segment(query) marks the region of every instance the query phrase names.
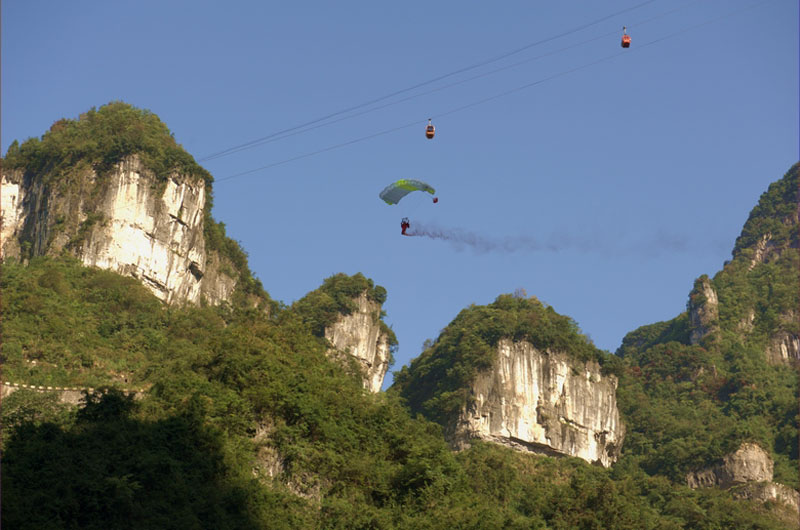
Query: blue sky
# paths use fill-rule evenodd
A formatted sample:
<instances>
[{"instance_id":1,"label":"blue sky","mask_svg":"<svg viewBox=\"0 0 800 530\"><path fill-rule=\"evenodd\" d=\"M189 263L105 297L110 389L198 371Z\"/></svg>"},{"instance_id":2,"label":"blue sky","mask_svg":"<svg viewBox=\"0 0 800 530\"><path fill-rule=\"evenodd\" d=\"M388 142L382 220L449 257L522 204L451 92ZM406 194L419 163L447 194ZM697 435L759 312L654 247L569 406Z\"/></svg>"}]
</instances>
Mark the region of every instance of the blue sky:
<instances>
[{"instance_id":1,"label":"blue sky","mask_svg":"<svg viewBox=\"0 0 800 530\"><path fill-rule=\"evenodd\" d=\"M249 253L251 267L274 298L290 304L336 272L361 272L388 289L387 319L401 341L395 370L419 354L425 338L434 338L463 308L521 288L574 319L599 347L614 352L625 334L643 324L669 319L681 312L696 276L718 272L758 197L798 159L798 2L787 0L592 1L548 2L329 2L75 1L7 0L2 5L2 150L14 140L42 135L54 121L118 99L155 112L169 126L178 141L216 177L214 214ZM387 206L377 196L386 184L400 178L417 178L436 186L440 203L411 195L397 206ZM359 115L337 114L330 123L224 157L203 161L206 156L357 106ZM408 214L414 227L424 223L484 244L476 246L400 235L399 219ZM423 129L431 116L438 130L435 140L425 140ZM632 47L624 51L619 44L623 24L632 37ZM368 107L360 105L399 91L404 92Z\"/></svg>"}]
</instances>

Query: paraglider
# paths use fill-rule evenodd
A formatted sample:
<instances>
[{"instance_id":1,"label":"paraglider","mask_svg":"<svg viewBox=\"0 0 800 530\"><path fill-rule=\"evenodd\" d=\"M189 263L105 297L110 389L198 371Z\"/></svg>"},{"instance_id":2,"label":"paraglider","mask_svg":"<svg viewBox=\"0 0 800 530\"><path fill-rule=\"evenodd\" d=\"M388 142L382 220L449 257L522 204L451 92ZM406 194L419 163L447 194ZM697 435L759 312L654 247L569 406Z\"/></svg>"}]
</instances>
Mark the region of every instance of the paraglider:
<instances>
[{"instance_id":1,"label":"paraglider","mask_svg":"<svg viewBox=\"0 0 800 530\"><path fill-rule=\"evenodd\" d=\"M433 139L435 134L435 127L432 123L432 119L429 119L429 121L425 131L426 138L431 139Z\"/></svg>"},{"instance_id":2,"label":"paraglider","mask_svg":"<svg viewBox=\"0 0 800 530\"><path fill-rule=\"evenodd\" d=\"M415 191L423 191L434 195L435 189L427 183L421 181L410 179L400 179L386 187L378 196L388 204L392 205L396 204L408 194ZM434 202L438 202L438 199L434 197Z\"/></svg>"},{"instance_id":3,"label":"paraglider","mask_svg":"<svg viewBox=\"0 0 800 530\"><path fill-rule=\"evenodd\" d=\"M421 191L429 193L433 196L435 189L427 183L421 181L410 179L401 179L389 185L380 192L379 197L385 202L390 205L395 205L407 195L415 191ZM401 235L412 235L406 232L410 226L410 222L407 216L401 219ZM432 202L437 203L439 198L434 197Z\"/></svg>"},{"instance_id":4,"label":"paraglider","mask_svg":"<svg viewBox=\"0 0 800 530\"><path fill-rule=\"evenodd\" d=\"M626 34L626 28L627 27L623 26L623 34L622 38L621 45L624 48L629 48L631 43L631 38L630 36Z\"/></svg>"}]
</instances>

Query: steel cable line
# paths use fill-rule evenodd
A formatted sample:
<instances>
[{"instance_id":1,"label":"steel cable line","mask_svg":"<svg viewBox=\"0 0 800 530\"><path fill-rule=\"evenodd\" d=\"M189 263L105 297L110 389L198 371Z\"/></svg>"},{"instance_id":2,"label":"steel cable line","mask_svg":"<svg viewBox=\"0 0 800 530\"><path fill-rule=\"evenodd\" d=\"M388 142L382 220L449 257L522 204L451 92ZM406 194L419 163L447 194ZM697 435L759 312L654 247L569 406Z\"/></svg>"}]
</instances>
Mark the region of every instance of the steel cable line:
<instances>
[{"instance_id":1,"label":"steel cable line","mask_svg":"<svg viewBox=\"0 0 800 530\"><path fill-rule=\"evenodd\" d=\"M616 12L596 20L571 29L558 34L526 45L483 61L453 71L366 102L343 109L305 123L275 132L261 138L228 148L200 159L201 162L219 158L259 144L274 137L313 125L339 115L368 106L415 89L498 61L547 42L572 34L624 13L640 8L658 0L647 0L634 6Z\"/></svg>"},{"instance_id":2,"label":"steel cable line","mask_svg":"<svg viewBox=\"0 0 800 530\"><path fill-rule=\"evenodd\" d=\"M556 50L520 61L463 79L422 92L415 94L377 106L308 127L265 139L256 143L235 149L225 154L232 154L277 141L347 120L417 98L437 92L497 73L550 56L593 42L604 39L612 35L617 35L619 31L615 30ZM701 0L691 0L678 7L639 22L632 23L629 27L639 27L675 12Z\"/></svg>"},{"instance_id":3,"label":"steel cable line","mask_svg":"<svg viewBox=\"0 0 800 530\"><path fill-rule=\"evenodd\" d=\"M606 38L611 35L619 33L615 30L547 53L526 59L457 81L386 103L335 119L323 122L309 127L299 126L294 130L285 134L277 133L271 136L237 148L231 148L224 156L236 153L281 140L330 125L361 116L417 98L485 77L531 62ZM664 17L703 0L692 0L675 8L638 22L635 22L628 27L639 27L658 19Z\"/></svg>"},{"instance_id":4,"label":"steel cable line","mask_svg":"<svg viewBox=\"0 0 800 530\"><path fill-rule=\"evenodd\" d=\"M775 0L763 0L758 2L666 35L649 42L639 45L635 48L619 52L552 75L470 103L433 115L433 117L440 118L492 101L563 76L613 59L625 54L635 53L642 49L693 30L735 15L739 13L770 2ZM418 125L422 120L417 119L412 122L374 133L311 152L249 170L226 176L215 180L217 182L225 181L323 153L407 128Z\"/></svg>"}]
</instances>

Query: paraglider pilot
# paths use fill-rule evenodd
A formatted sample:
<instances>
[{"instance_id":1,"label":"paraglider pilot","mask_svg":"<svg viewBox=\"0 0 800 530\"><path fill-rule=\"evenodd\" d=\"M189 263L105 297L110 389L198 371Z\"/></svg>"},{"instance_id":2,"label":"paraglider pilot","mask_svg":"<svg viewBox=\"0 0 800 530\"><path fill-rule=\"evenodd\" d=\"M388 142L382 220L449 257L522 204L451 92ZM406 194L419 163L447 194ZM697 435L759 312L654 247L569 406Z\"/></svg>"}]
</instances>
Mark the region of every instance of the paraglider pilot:
<instances>
[{"instance_id":1,"label":"paraglider pilot","mask_svg":"<svg viewBox=\"0 0 800 530\"><path fill-rule=\"evenodd\" d=\"M404 235L408 235L406 232L410 225L409 219L407 217L403 217L401 221L401 234Z\"/></svg>"}]
</instances>

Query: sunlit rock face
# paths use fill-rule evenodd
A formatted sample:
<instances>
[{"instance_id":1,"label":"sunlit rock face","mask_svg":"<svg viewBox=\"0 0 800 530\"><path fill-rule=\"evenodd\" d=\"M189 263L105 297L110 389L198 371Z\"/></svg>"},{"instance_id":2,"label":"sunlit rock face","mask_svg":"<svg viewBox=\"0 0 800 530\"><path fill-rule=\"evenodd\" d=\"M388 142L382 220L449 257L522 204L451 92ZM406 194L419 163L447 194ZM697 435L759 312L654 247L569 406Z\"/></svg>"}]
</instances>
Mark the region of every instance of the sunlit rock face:
<instances>
[{"instance_id":1,"label":"sunlit rock face","mask_svg":"<svg viewBox=\"0 0 800 530\"><path fill-rule=\"evenodd\" d=\"M738 497L763 501L775 501L786 505L796 512L800 511L800 494L791 488L782 484L772 482L774 465L771 456L756 443L743 443L736 451L725 456L722 462L712 467L687 474L687 483L691 488L706 487L717 487L725 489L731 488L734 495Z\"/></svg>"},{"instance_id":2,"label":"sunlit rock face","mask_svg":"<svg viewBox=\"0 0 800 530\"><path fill-rule=\"evenodd\" d=\"M332 325L325 329L325 337L333 346L336 350L347 353L355 358L360 362L364 376L364 387L372 392L380 392L390 362L391 356L389 340L386 334L382 332L380 325L381 305L374 301L369 300L365 292L356 299L358 309L347 315L343 315Z\"/></svg>"},{"instance_id":3,"label":"sunlit rock face","mask_svg":"<svg viewBox=\"0 0 800 530\"><path fill-rule=\"evenodd\" d=\"M618 458L624 436L624 426L621 422L616 400L617 379L613 376L602 375L598 363L579 363L565 354L538 350L527 342L514 342L504 339L498 343L498 355L493 367L478 376L471 389L474 400L461 414L450 437L455 447L466 447L471 439L481 439L536 453L573 456L608 467Z\"/></svg>"},{"instance_id":4,"label":"sunlit rock face","mask_svg":"<svg viewBox=\"0 0 800 530\"><path fill-rule=\"evenodd\" d=\"M164 182L144 170L138 158L134 156L126 159L102 177L88 169L66 181L46 183L44 176L11 172L2 176L2 257L28 257L59 254L66 250L87 265L110 270L139 279L159 298L167 303L180 302L199 303L202 298L213 305L229 299L235 286L235 280L221 271L224 267L220 257L206 252L204 234L205 182L173 174Z\"/></svg>"},{"instance_id":5,"label":"sunlit rock face","mask_svg":"<svg viewBox=\"0 0 800 530\"><path fill-rule=\"evenodd\" d=\"M726 488L739 484L750 482L771 481L773 477L773 462L769 454L764 451L759 445L751 443L745 443L735 452L725 456L722 463L716 466L687 475L687 484L693 488L715 486Z\"/></svg>"}]
</instances>

